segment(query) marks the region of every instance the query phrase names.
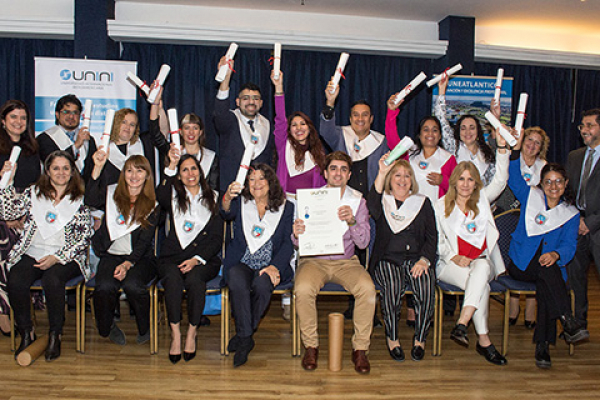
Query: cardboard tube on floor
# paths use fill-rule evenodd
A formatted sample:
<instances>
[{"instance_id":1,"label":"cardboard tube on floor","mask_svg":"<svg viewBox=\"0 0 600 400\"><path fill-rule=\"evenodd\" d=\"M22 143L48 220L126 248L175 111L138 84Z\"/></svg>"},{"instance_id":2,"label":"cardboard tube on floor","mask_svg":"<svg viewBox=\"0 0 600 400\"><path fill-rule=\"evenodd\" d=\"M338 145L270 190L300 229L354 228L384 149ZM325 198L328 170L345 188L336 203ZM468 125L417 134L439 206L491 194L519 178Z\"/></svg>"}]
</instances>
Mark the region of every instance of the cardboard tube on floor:
<instances>
[{"instance_id":1,"label":"cardboard tube on floor","mask_svg":"<svg viewBox=\"0 0 600 400\"><path fill-rule=\"evenodd\" d=\"M28 366L32 364L41 354L45 352L48 344L48 337L49 336L45 335L40 337L36 340L29 346L20 353L17 357L17 363L21 366Z\"/></svg>"},{"instance_id":2,"label":"cardboard tube on floor","mask_svg":"<svg viewBox=\"0 0 600 400\"><path fill-rule=\"evenodd\" d=\"M340 313L329 313L329 370L336 372L342 370L342 355L343 349L344 327L344 316Z\"/></svg>"}]
</instances>

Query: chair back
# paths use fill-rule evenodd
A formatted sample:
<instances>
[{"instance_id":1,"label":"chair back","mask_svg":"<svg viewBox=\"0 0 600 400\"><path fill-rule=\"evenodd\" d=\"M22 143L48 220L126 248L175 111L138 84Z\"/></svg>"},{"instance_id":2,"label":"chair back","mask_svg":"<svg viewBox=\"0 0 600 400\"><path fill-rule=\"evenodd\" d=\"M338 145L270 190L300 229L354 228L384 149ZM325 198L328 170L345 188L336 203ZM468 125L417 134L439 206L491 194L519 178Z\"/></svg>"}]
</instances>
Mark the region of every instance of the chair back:
<instances>
[{"instance_id":1,"label":"chair back","mask_svg":"<svg viewBox=\"0 0 600 400\"><path fill-rule=\"evenodd\" d=\"M505 264L506 265L510 262L509 251L512 233L515 231L520 217L520 209L512 209L495 216L495 221L499 234L498 245Z\"/></svg>"}]
</instances>

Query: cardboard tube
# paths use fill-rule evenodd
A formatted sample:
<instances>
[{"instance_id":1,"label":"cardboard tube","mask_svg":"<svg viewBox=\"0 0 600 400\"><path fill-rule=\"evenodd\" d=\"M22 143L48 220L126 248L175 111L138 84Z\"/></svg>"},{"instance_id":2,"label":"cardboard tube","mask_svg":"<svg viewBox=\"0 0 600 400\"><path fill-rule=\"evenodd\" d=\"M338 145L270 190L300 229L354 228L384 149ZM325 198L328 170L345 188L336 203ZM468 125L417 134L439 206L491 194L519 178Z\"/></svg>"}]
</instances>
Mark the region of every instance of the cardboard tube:
<instances>
[{"instance_id":1,"label":"cardboard tube","mask_svg":"<svg viewBox=\"0 0 600 400\"><path fill-rule=\"evenodd\" d=\"M9 157L9 161L13 164L13 167L12 172L16 168L16 164L18 160L19 156L21 152L21 147L15 145L12 149ZM3 189L7 187L10 181L10 180L12 173L7 171L2 177L0 181L0 189Z\"/></svg>"},{"instance_id":2,"label":"cardboard tube","mask_svg":"<svg viewBox=\"0 0 600 400\"><path fill-rule=\"evenodd\" d=\"M329 313L329 370L335 372L342 370L342 361L344 330L344 316L340 313Z\"/></svg>"},{"instance_id":3,"label":"cardboard tube","mask_svg":"<svg viewBox=\"0 0 600 400\"><path fill-rule=\"evenodd\" d=\"M45 335L40 337L36 340L29 346L20 353L17 357L17 363L21 366L28 366L32 364L42 353L44 353L48 345L48 337L49 336Z\"/></svg>"}]
</instances>

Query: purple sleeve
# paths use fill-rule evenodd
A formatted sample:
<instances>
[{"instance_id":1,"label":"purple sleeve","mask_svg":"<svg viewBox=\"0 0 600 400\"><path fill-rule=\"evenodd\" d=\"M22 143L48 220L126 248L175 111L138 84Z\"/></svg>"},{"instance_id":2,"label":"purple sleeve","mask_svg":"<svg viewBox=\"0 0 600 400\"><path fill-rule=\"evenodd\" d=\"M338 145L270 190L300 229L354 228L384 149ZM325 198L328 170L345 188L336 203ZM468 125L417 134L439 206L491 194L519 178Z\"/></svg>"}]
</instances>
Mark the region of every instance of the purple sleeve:
<instances>
[{"instance_id":1,"label":"purple sleeve","mask_svg":"<svg viewBox=\"0 0 600 400\"><path fill-rule=\"evenodd\" d=\"M275 116L274 133L275 143L278 154L280 158L282 157L284 152L287 139L287 122L285 106L285 99L284 94L280 96L275 96Z\"/></svg>"},{"instance_id":2,"label":"purple sleeve","mask_svg":"<svg viewBox=\"0 0 600 400\"><path fill-rule=\"evenodd\" d=\"M389 149L393 149L400 141L397 129L397 117L399 114L399 110L388 110L386 115L385 130L385 134Z\"/></svg>"},{"instance_id":3,"label":"purple sleeve","mask_svg":"<svg viewBox=\"0 0 600 400\"><path fill-rule=\"evenodd\" d=\"M441 170L442 178L443 176L442 182L439 186L439 196L440 198L445 195L449 187L449 179L453 171L457 164L455 156L451 156L446 163L442 166Z\"/></svg>"},{"instance_id":4,"label":"purple sleeve","mask_svg":"<svg viewBox=\"0 0 600 400\"><path fill-rule=\"evenodd\" d=\"M355 218L357 223L354 225L349 227L350 234L352 239L356 246L361 249L365 249L369 245L370 237L370 232L369 215L366 203L366 199L362 198L358 209Z\"/></svg>"}]
</instances>

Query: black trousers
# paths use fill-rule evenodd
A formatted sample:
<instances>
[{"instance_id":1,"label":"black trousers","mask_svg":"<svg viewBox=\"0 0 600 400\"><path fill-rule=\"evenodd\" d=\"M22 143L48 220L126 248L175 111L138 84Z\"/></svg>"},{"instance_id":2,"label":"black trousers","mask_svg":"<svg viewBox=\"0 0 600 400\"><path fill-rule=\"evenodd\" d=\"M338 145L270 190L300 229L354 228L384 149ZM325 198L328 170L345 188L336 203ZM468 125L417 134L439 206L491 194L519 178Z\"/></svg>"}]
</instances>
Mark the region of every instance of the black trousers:
<instances>
[{"instance_id":1,"label":"black trousers","mask_svg":"<svg viewBox=\"0 0 600 400\"><path fill-rule=\"evenodd\" d=\"M206 283L217 276L220 268L220 261L218 258L214 261L210 261L205 265L198 265L186 274L182 273L178 267L179 263L175 263L168 259L163 259L159 260L159 272L165 292L165 300L169 322L175 324L180 322L182 318L181 311L181 306L184 289L186 292L189 324L198 326L205 306L205 299Z\"/></svg>"},{"instance_id":2,"label":"black trousers","mask_svg":"<svg viewBox=\"0 0 600 400\"><path fill-rule=\"evenodd\" d=\"M128 271L122 282L114 278L114 272L117 266L126 260L124 256L105 255L101 258L98 265L94 295L94 304L97 327L101 336L107 337L113 324L115 307L118 303L119 289L123 289L135 314L139 334L143 335L148 332L150 319L150 295L146 285L156 276L156 265L153 257L144 257Z\"/></svg>"},{"instance_id":3,"label":"black trousers","mask_svg":"<svg viewBox=\"0 0 600 400\"><path fill-rule=\"evenodd\" d=\"M587 295L588 287L587 274L588 276L588 269L592 261L594 262L599 273L600 273L600 244L593 243L591 233L587 235L579 235L578 239L576 252L573 260L568 264L567 268L569 284L575 295L575 308L573 311L576 318L587 323L588 301Z\"/></svg>"},{"instance_id":4,"label":"black trousers","mask_svg":"<svg viewBox=\"0 0 600 400\"><path fill-rule=\"evenodd\" d=\"M259 275L259 271L252 269L244 264L240 263L231 267L228 273L228 284L230 291L232 309L236 327L236 334L243 338L252 336L270 303L271 297L274 287L267 273Z\"/></svg>"},{"instance_id":5,"label":"black trousers","mask_svg":"<svg viewBox=\"0 0 600 400\"><path fill-rule=\"evenodd\" d=\"M552 344L556 343L556 320L561 316L570 314L570 308L566 285L564 281L559 267L555 264L548 267L541 266L538 259L541 255L541 244L540 247L531 261L525 271L521 270L511 261L508 265L508 271L511 277L518 280L536 283L537 317L537 323L533 338L534 342L548 342Z\"/></svg>"},{"instance_id":6,"label":"black trousers","mask_svg":"<svg viewBox=\"0 0 600 400\"><path fill-rule=\"evenodd\" d=\"M38 261L27 255L23 255L20 261L10 269L8 283L8 296L15 315L15 319L19 332L23 333L31 330L33 326L31 318L30 297L30 287L36 279L41 279L45 294L49 323L49 331L62 334L65 317L65 286L66 282L80 275L81 271L78 264L74 261L63 265L58 263L46 270L41 270L33 265Z\"/></svg>"}]
</instances>

